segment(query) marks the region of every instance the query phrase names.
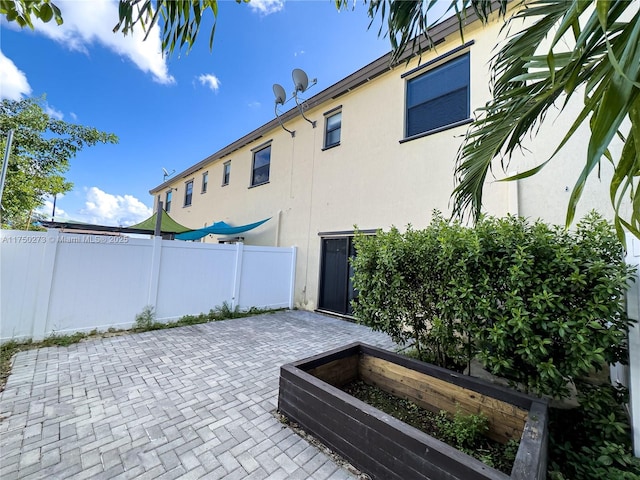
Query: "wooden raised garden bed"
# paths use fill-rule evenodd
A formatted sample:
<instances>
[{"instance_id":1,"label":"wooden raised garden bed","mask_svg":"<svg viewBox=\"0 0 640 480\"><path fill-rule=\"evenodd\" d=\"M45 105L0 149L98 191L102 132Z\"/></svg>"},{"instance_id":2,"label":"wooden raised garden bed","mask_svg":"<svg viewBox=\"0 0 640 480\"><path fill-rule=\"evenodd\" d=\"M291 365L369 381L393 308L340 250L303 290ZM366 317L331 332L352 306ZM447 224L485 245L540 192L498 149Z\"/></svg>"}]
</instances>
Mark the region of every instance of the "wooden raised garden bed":
<instances>
[{"instance_id":1,"label":"wooden raised garden bed","mask_svg":"<svg viewBox=\"0 0 640 480\"><path fill-rule=\"evenodd\" d=\"M332 351L282 366L280 374L279 411L374 479L444 479L449 480L500 479L537 480L546 478L547 448L547 403L542 400L374 347L359 343L355 343ZM482 412L489 419L489 438L505 443L511 439L519 440L520 444L510 476L498 471L419 430L349 395L338 388L358 379L400 397L406 398L423 408L436 412L443 410L453 413L461 411L467 414Z\"/></svg>"}]
</instances>

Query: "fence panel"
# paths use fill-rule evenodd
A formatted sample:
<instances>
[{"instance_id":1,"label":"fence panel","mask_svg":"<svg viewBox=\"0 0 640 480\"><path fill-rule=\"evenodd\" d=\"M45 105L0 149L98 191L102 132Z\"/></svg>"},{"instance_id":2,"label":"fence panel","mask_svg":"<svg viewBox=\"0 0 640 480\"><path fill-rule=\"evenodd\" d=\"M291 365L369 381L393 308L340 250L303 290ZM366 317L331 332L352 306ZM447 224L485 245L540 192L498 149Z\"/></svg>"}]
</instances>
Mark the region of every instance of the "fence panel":
<instances>
[{"instance_id":1,"label":"fence panel","mask_svg":"<svg viewBox=\"0 0 640 480\"><path fill-rule=\"evenodd\" d=\"M50 284L51 291L46 332L104 330L110 327L119 328L129 328L136 315L146 304L152 249L152 244L146 239L130 239L125 243L101 243L108 239L126 239L127 237L92 236L95 243L85 243L87 235L62 235L57 246L57 258Z\"/></svg>"},{"instance_id":2,"label":"fence panel","mask_svg":"<svg viewBox=\"0 0 640 480\"><path fill-rule=\"evenodd\" d=\"M634 442L634 452L635 456L640 457L640 327L637 323L629 329L629 381L628 386L630 390L630 411L631 411ZM631 282L627 295L627 312L630 319L640 321L640 277L639 273L640 265L640 240L629 234L627 237L627 255L626 259L627 263L637 267L635 282Z\"/></svg>"},{"instance_id":3,"label":"fence panel","mask_svg":"<svg viewBox=\"0 0 640 480\"><path fill-rule=\"evenodd\" d=\"M287 260L296 253L290 249L286 249L274 247L259 247L249 246L244 249L240 283L239 296L236 300L242 309L259 305L269 308L293 308L292 302L291 291L288 287L289 283L293 284L293 279L284 282L277 279L290 278L295 274L291 269L291 265L295 265L295 260L291 262Z\"/></svg>"},{"instance_id":4,"label":"fence panel","mask_svg":"<svg viewBox=\"0 0 640 480\"><path fill-rule=\"evenodd\" d=\"M234 245L222 245L172 241L163 241L156 310L158 319L171 319L186 314L196 314L209 311L213 307L221 305L225 300L231 305L232 285L235 265L236 249Z\"/></svg>"},{"instance_id":5,"label":"fence panel","mask_svg":"<svg viewBox=\"0 0 640 480\"><path fill-rule=\"evenodd\" d=\"M154 306L159 322L174 319L186 314L199 314L227 302L230 306L272 308L290 306L294 284L295 248L249 247L242 245L222 245L134 238L71 234L62 234L57 231L31 232L4 230L0 232L0 341L30 338L37 340L55 333L126 328L133 325L135 316L147 305Z\"/></svg>"},{"instance_id":6,"label":"fence panel","mask_svg":"<svg viewBox=\"0 0 640 480\"><path fill-rule=\"evenodd\" d=\"M7 235L2 232L0 238L0 318L1 338L28 338L32 336L32 330L35 319L35 309L38 297L38 286L37 277L40 273L47 245L47 234L43 232L33 233L29 235L22 235L23 232L16 232L12 235Z\"/></svg>"}]
</instances>

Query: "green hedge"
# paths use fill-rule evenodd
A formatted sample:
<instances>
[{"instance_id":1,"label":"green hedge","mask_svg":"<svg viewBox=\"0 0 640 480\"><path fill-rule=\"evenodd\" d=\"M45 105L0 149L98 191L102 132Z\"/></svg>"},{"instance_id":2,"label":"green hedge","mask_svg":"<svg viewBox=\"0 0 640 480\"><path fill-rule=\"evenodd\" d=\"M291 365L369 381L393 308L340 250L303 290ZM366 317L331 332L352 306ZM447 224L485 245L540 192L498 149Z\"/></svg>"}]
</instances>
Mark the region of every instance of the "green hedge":
<instances>
[{"instance_id":1,"label":"green hedge","mask_svg":"<svg viewBox=\"0 0 640 480\"><path fill-rule=\"evenodd\" d=\"M640 462L632 457L629 421L623 408L625 389L587 383L584 378L614 362L627 363L626 338L629 324L624 307L624 295L634 272L624 261L624 251L612 226L595 213L588 214L573 231L515 217L499 218L484 217L473 229L448 221L435 211L431 224L425 230L414 230L410 225L403 234L395 228L375 235L356 234L353 283L359 294L353 304L354 313L359 322L389 334L396 342L412 344L419 359L461 371L476 357L488 371L512 381L512 385L531 393L559 398L567 397L572 383L577 392L578 408L552 412L550 424L549 477L554 480L611 479L640 480Z\"/></svg>"},{"instance_id":2,"label":"green hedge","mask_svg":"<svg viewBox=\"0 0 640 480\"><path fill-rule=\"evenodd\" d=\"M413 344L416 356L425 361L461 371L476 357L489 371L510 381L512 385L534 394L563 398L569 396L571 384L577 389L580 407L569 412L556 413L552 416L549 476L554 479L639 478L640 466L631 458L628 420L621 406L624 392L613 394L611 385L593 386L582 380L611 363L627 363L626 338L629 324L624 307L624 295L634 272L624 261L624 251L612 226L595 213L589 214L571 231L516 217L482 218L473 229L446 220L435 211L433 220L425 230L414 230L410 225L403 234L396 228L374 235L356 234L353 283L359 294L353 304L354 313L359 322L389 334L396 342Z\"/></svg>"},{"instance_id":3,"label":"green hedge","mask_svg":"<svg viewBox=\"0 0 640 480\"><path fill-rule=\"evenodd\" d=\"M408 229L402 234L395 228L372 236L357 234L355 242L357 254L354 260L354 285L359 294L352 307L359 321L377 330L388 332L398 343L413 342L420 358L448 368L462 369L476 356L490 372L525 386L526 391L560 397L568 395L567 384L609 363L626 360L625 341L628 323L622 300L633 271L623 260L624 250L610 224L592 212L571 231L516 217L497 218L485 217L473 229L447 221L436 211L433 220L425 230Z\"/></svg>"}]
</instances>

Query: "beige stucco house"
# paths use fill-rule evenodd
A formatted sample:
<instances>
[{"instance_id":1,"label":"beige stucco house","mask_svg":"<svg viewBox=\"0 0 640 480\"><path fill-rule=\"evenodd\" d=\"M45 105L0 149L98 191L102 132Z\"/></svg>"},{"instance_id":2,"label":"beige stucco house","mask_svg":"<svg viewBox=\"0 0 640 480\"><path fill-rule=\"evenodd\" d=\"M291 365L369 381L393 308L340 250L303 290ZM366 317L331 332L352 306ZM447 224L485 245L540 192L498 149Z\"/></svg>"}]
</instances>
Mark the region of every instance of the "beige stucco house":
<instances>
[{"instance_id":1,"label":"beige stucco house","mask_svg":"<svg viewBox=\"0 0 640 480\"><path fill-rule=\"evenodd\" d=\"M276 118L150 190L157 205L160 199L178 223L196 228L220 221L241 225L272 217L266 224L243 234L246 245L298 246L295 300L296 307L348 314L350 295L348 257L351 252L354 225L363 230L427 226L434 208L449 213L456 153L475 110L490 99L488 65L499 41L501 18L484 27L473 15L468 18L463 41L455 17L438 25L432 31L437 47L407 62L408 54L395 66L390 66L390 55L385 55L307 100L303 118L296 107L281 115L285 130ZM484 210L493 215L517 214L564 225L566 207L585 155L587 132L567 145L560 157L535 176L522 181L497 183L489 177L484 196ZM511 165L509 173L525 170L547 159L561 139L562 134L579 105L556 117L551 112L534 140ZM577 219L594 207L610 217L607 170L602 172L602 181L592 178L579 206ZM205 241L218 242L218 238L210 237ZM498 165L494 174L503 173Z\"/></svg>"}]
</instances>

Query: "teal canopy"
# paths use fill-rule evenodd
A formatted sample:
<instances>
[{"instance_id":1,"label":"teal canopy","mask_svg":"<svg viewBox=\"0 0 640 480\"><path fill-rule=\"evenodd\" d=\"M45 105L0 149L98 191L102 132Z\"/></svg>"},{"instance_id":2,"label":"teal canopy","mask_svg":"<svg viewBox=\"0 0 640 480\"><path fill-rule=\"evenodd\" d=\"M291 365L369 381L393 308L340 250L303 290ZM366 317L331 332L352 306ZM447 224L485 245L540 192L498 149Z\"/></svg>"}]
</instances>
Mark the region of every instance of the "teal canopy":
<instances>
[{"instance_id":1,"label":"teal canopy","mask_svg":"<svg viewBox=\"0 0 640 480\"><path fill-rule=\"evenodd\" d=\"M268 221L271 217L251 224L234 227L222 221L216 222L210 226L175 235L175 240L198 240L209 234L220 235L236 235L253 229Z\"/></svg>"}]
</instances>

